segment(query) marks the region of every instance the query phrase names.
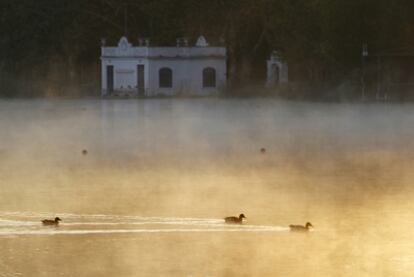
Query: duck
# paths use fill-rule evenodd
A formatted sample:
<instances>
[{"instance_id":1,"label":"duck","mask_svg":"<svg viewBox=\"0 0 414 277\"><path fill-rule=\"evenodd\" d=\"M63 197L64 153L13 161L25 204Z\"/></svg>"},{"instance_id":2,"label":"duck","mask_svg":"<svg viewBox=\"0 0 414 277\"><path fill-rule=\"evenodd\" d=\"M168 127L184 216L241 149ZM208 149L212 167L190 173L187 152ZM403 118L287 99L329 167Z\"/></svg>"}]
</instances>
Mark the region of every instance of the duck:
<instances>
[{"instance_id":1,"label":"duck","mask_svg":"<svg viewBox=\"0 0 414 277\"><path fill-rule=\"evenodd\" d=\"M58 217L54 217L56 218L54 220L46 219L42 220L42 224L45 225L53 225L57 226L59 223L59 221L63 221Z\"/></svg>"},{"instance_id":2,"label":"duck","mask_svg":"<svg viewBox=\"0 0 414 277\"><path fill-rule=\"evenodd\" d=\"M308 222L304 225L306 226L300 225L289 225L290 231L301 232L305 232L309 231L310 226L311 227L314 228L314 226L309 222Z\"/></svg>"},{"instance_id":3,"label":"duck","mask_svg":"<svg viewBox=\"0 0 414 277\"><path fill-rule=\"evenodd\" d=\"M239 217L232 216L230 217L226 217L224 218L225 222L225 223L238 224L242 224L243 218L246 218L244 214L240 214Z\"/></svg>"}]
</instances>

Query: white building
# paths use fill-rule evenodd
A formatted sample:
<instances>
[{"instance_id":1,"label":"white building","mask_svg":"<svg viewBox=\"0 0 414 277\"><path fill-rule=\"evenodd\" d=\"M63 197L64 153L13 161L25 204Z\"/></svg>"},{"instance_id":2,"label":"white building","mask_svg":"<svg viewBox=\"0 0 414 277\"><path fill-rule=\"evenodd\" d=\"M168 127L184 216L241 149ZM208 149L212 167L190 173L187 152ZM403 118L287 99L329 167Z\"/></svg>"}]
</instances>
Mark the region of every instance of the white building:
<instances>
[{"instance_id":1,"label":"white building","mask_svg":"<svg viewBox=\"0 0 414 277\"><path fill-rule=\"evenodd\" d=\"M211 95L216 94L226 86L226 49L222 47L210 47L202 35L194 47L189 47L187 39L178 39L176 47L150 47L148 40L140 40L139 46L132 46L125 36L121 38L117 47L107 47L103 45L101 49L101 81L102 95L135 95L148 96L184 94L195 95Z\"/></svg>"},{"instance_id":2,"label":"white building","mask_svg":"<svg viewBox=\"0 0 414 277\"><path fill-rule=\"evenodd\" d=\"M277 51L273 51L270 58L267 62L267 76L266 87L271 88L283 83L287 83L288 81L288 65L284 62L282 60L279 55Z\"/></svg>"}]
</instances>

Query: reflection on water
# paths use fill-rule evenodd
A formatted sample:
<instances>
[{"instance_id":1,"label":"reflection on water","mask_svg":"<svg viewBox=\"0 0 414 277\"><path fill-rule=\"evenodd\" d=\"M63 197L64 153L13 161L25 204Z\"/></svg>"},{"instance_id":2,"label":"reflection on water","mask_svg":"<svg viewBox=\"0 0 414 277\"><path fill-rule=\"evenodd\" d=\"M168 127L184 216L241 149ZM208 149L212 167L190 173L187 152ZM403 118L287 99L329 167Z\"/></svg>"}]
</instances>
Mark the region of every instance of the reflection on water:
<instances>
[{"instance_id":1,"label":"reflection on water","mask_svg":"<svg viewBox=\"0 0 414 277\"><path fill-rule=\"evenodd\" d=\"M61 214L65 217L65 222L51 228L46 228L36 221L32 221L33 218L40 218L46 215L51 216L50 214L42 213L26 213L6 212L0 214L0 236L21 235L60 235L105 234L128 233L161 233L184 232L275 232L288 231L289 229L285 227L271 226L247 225L234 225L225 224L223 219L180 218L141 217L137 216L92 215ZM88 227L94 227L94 229L84 229ZM146 226L137 228L137 225Z\"/></svg>"},{"instance_id":2,"label":"reflection on water","mask_svg":"<svg viewBox=\"0 0 414 277\"><path fill-rule=\"evenodd\" d=\"M141 101L59 100L0 100L0 276L334 276L411 276L414 269L414 242L411 237L413 203L412 174L414 151L413 128L414 110L412 105L367 105L288 103L265 99L251 100L215 99L173 100L166 99ZM311 221L316 230L306 233L290 233L287 225L302 224ZM242 225L224 225L224 217L245 213L248 221ZM59 226L42 226L40 220L57 216L63 219Z\"/></svg>"}]
</instances>

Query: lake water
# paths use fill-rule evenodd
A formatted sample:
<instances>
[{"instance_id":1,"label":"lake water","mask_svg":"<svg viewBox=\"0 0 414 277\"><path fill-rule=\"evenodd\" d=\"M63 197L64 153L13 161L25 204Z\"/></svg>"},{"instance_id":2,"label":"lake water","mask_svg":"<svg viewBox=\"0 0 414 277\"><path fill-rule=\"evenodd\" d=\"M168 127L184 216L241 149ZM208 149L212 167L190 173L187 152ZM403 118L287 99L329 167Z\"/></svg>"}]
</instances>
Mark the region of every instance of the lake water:
<instances>
[{"instance_id":1,"label":"lake water","mask_svg":"<svg viewBox=\"0 0 414 277\"><path fill-rule=\"evenodd\" d=\"M0 276L411 276L414 269L414 186L414 104L331 104L288 102L264 99L181 99L121 100L0 100ZM311 221L315 228L309 233L291 233L287 226ZM227 225L222 217L244 213L248 220L242 225ZM39 220L56 217L64 219L58 227L42 226Z\"/></svg>"}]
</instances>

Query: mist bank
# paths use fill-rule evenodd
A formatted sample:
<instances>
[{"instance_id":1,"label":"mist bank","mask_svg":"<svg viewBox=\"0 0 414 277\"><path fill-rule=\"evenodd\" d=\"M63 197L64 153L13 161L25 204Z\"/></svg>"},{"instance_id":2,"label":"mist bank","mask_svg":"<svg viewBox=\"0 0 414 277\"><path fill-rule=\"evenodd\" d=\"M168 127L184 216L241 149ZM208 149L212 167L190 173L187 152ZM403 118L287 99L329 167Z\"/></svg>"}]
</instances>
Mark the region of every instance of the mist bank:
<instances>
[{"instance_id":1,"label":"mist bank","mask_svg":"<svg viewBox=\"0 0 414 277\"><path fill-rule=\"evenodd\" d=\"M381 103L376 104L310 103L264 99L154 99L143 101L50 98L46 99L0 99L0 249L0 267L5 276L30 276L41 269L43 276L136 276L137 272L145 276L222 276L354 276L361 272L367 276L413 276L413 179L414 153L413 104ZM303 224L309 220L315 227L314 231L304 234L287 232L289 224ZM224 224L223 217L241 213L247 216L245 224L235 227ZM56 217L64 219L58 228L42 226L40 219Z\"/></svg>"},{"instance_id":2,"label":"mist bank","mask_svg":"<svg viewBox=\"0 0 414 277\"><path fill-rule=\"evenodd\" d=\"M253 99L268 98L291 101L328 102L394 102L401 103L414 101L414 90L407 86L401 85L395 85L392 91L389 91L379 94L373 85L369 87L363 92L361 86L355 82L347 80L340 84L314 84L308 83L292 82L271 88L265 88L263 84L246 84L242 86L238 84L228 84L227 88L222 90L219 95L211 96L198 96L190 92L183 94L173 96L167 95L159 95L150 97L122 96L106 97L104 98L119 99L137 98L141 99L162 98L242 98L249 98ZM91 82L81 84L77 82L61 82L54 80L32 80L24 79L7 74L3 74L0 78L0 98L7 99L43 98L48 99L59 98L64 99L69 98L78 99L101 98L101 92L100 85L94 78Z\"/></svg>"}]
</instances>

